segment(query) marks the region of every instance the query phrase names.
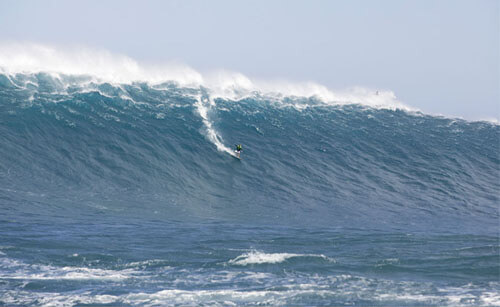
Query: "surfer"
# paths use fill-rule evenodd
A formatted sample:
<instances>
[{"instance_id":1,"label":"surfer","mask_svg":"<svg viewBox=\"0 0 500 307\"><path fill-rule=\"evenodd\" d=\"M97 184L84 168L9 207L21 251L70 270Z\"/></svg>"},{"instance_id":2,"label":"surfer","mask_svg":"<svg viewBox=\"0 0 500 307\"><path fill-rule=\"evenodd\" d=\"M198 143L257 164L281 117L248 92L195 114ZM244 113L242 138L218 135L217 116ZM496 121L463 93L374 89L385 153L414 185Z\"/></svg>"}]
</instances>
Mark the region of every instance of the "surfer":
<instances>
[{"instance_id":1,"label":"surfer","mask_svg":"<svg viewBox=\"0 0 500 307\"><path fill-rule=\"evenodd\" d=\"M240 154L242 150L242 148L241 144L237 144L235 147L235 152L238 158L240 158Z\"/></svg>"}]
</instances>

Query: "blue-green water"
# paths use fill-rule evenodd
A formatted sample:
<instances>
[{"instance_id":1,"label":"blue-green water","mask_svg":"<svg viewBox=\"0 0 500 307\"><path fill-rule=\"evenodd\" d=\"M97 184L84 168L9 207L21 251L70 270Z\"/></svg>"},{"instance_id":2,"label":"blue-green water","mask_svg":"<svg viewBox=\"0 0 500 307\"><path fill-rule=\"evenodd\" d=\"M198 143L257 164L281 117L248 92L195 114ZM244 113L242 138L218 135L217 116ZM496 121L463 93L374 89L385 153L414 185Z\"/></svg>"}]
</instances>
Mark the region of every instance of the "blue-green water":
<instances>
[{"instance_id":1,"label":"blue-green water","mask_svg":"<svg viewBox=\"0 0 500 307\"><path fill-rule=\"evenodd\" d=\"M500 126L484 122L470 122L396 110L367 108L360 105L327 105L313 98L283 97L277 99L255 94L237 101L211 97L210 88L184 88L168 83L153 86L145 83L121 84L98 83L84 77L64 76L58 78L43 73L0 76L0 303L5 306L397 306L500 306L499 205L500 175ZM233 158L227 150L237 143L243 143L242 161Z\"/></svg>"}]
</instances>

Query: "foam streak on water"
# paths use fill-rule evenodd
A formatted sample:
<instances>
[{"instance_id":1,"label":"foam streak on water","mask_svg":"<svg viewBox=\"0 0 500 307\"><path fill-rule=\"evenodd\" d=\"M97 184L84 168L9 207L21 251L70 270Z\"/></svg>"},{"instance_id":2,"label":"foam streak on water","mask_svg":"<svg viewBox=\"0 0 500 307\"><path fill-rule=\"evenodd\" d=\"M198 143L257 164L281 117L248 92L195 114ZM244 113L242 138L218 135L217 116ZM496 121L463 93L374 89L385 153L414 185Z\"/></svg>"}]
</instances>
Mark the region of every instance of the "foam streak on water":
<instances>
[{"instance_id":1,"label":"foam streak on water","mask_svg":"<svg viewBox=\"0 0 500 307\"><path fill-rule=\"evenodd\" d=\"M217 150L228 153L234 156L236 156L232 150L223 144L221 138L213 127L208 114L210 107L215 107L215 103L212 101L207 101L207 99L203 99L200 97L196 97L196 103L194 104L198 112L201 117L206 128L207 138L216 146Z\"/></svg>"}]
</instances>

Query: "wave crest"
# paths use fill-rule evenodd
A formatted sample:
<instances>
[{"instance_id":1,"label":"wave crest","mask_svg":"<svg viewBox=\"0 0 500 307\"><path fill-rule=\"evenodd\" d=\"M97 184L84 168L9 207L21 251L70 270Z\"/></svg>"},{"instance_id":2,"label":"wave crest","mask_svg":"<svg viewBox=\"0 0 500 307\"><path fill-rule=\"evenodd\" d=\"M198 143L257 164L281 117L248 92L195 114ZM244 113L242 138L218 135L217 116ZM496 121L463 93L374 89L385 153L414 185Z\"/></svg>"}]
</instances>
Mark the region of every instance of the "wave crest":
<instances>
[{"instance_id":1,"label":"wave crest","mask_svg":"<svg viewBox=\"0 0 500 307\"><path fill-rule=\"evenodd\" d=\"M284 253L267 253L256 251L250 251L228 261L228 264L235 265L241 265L243 266L251 264L274 264L283 262L291 258L302 257L308 257L319 258L325 260L334 262L334 260L322 254L306 254Z\"/></svg>"},{"instance_id":2,"label":"wave crest","mask_svg":"<svg viewBox=\"0 0 500 307\"><path fill-rule=\"evenodd\" d=\"M397 99L395 93L389 90L377 90L359 87L355 87L339 91L334 91L325 86L312 81L304 82L292 82L281 80L253 80L241 73L221 70L203 74L188 66L177 62L151 65L143 64L132 58L125 55L112 53L108 51L79 46L71 48L63 47L57 47L31 43L2 43L0 47L0 71L8 75L13 75L21 73L36 73L45 72L60 80L62 75L79 75L92 76L94 82L124 83L145 82L152 84L159 84L167 82L173 82L182 87L198 88L203 87L208 89L212 98L219 98L237 100L258 94L274 99L280 99L284 97L296 97L315 98L326 104L360 104L372 107L409 110L417 110L407 106Z\"/></svg>"}]
</instances>

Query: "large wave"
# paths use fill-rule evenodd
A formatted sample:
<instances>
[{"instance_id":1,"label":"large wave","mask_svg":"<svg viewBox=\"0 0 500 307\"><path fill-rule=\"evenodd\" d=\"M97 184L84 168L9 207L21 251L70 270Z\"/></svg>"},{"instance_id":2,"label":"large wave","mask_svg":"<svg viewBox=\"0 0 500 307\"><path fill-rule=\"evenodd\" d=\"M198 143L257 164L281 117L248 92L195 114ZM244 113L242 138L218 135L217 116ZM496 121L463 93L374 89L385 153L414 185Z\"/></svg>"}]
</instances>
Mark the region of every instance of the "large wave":
<instances>
[{"instance_id":1,"label":"large wave","mask_svg":"<svg viewBox=\"0 0 500 307\"><path fill-rule=\"evenodd\" d=\"M498 219L499 161L500 126L485 122L473 122L426 115L410 109L397 100L392 92L357 89L338 94L318 84L267 83L252 81L240 74L222 73L206 77L189 68L146 69L129 58L99 52L61 53L56 49L32 45L31 50L0 47L0 142L0 184L3 201L10 210L54 212L81 210L81 214L95 210L112 214L127 214L169 217L173 219L195 218L285 223L312 223L332 226L379 225L395 227L418 227L417 219L439 217L437 229L456 229L466 231L495 231ZM243 143L242 162L230 157L234 143Z\"/></svg>"}]
</instances>

